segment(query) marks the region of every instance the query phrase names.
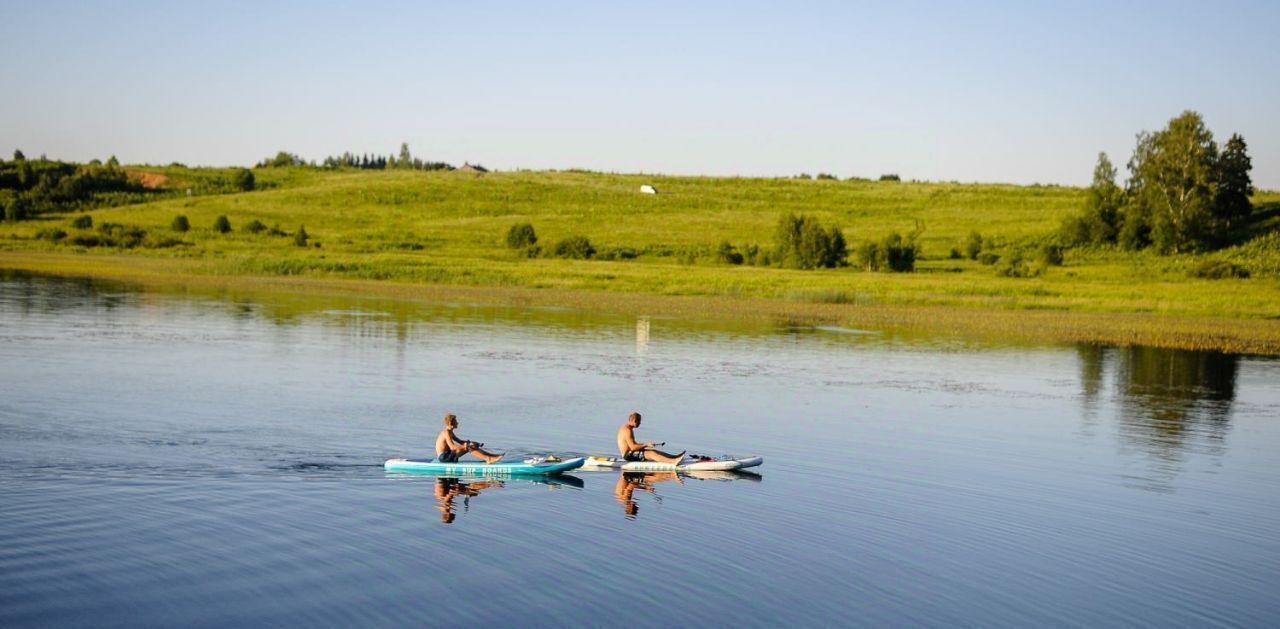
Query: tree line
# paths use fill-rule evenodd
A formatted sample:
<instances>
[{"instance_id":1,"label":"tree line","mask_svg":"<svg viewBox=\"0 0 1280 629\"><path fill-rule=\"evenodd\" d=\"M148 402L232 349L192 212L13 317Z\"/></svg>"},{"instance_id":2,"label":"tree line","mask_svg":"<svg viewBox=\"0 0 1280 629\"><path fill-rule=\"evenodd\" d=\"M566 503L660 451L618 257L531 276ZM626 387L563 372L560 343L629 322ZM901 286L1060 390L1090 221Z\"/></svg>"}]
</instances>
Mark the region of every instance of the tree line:
<instances>
[{"instance_id":1,"label":"tree line","mask_svg":"<svg viewBox=\"0 0 1280 629\"><path fill-rule=\"evenodd\" d=\"M41 212L84 206L99 197L116 193L136 193L142 189L130 180L114 156L104 163L97 159L85 165L48 159L43 155L36 159L27 159L21 150L16 150L11 161L0 160L0 205L6 220L15 221L29 218Z\"/></svg>"},{"instance_id":2,"label":"tree line","mask_svg":"<svg viewBox=\"0 0 1280 629\"><path fill-rule=\"evenodd\" d=\"M1250 199L1254 191L1250 176L1252 166L1244 138L1234 133L1220 149L1200 114L1188 110L1170 121L1163 130L1138 134L1134 153L1127 166L1130 177L1123 188L1116 183L1117 171L1106 154L1100 152L1082 214L1067 218L1059 232L1064 245L1116 245L1128 250L1152 249L1165 254L1199 251L1227 245L1238 239L1254 211Z\"/></svg>"},{"instance_id":3,"label":"tree line","mask_svg":"<svg viewBox=\"0 0 1280 629\"><path fill-rule=\"evenodd\" d=\"M351 168L369 170L381 170L394 169L428 171L455 170L454 166L445 162L424 160L412 155L407 143L402 143L398 155L356 154L345 152L339 155L325 157L321 162L307 161L296 154L281 150L273 157L258 162L255 167L261 168L282 167L304 167L334 169Z\"/></svg>"}]
</instances>

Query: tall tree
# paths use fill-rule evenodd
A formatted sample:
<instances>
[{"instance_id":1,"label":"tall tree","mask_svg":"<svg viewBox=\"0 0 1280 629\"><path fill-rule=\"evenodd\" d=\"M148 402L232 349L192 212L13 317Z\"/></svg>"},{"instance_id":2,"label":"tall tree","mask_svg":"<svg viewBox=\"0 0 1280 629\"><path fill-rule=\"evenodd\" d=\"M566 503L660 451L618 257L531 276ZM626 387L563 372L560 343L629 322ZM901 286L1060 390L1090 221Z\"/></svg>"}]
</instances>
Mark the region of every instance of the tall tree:
<instances>
[{"instance_id":1,"label":"tall tree","mask_svg":"<svg viewBox=\"0 0 1280 629\"><path fill-rule=\"evenodd\" d=\"M1095 243L1115 243L1120 223L1120 212L1124 199L1123 191L1115 182L1117 171L1105 152L1099 153L1091 185L1087 192L1084 216L1089 241Z\"/></svg>"},{"instance_id":2,"label":"tall tree","mask_svg":"<svg viewBox=\"0 0 1280 629\"><path fill-rule=\"evenodd\" d=\"M407 143L402 142L400 148L398 161L395 163L398 168L410 168L412 164L412 157Z\"/></svg>"},{"instance_id":3,"label":"tall tree","mask_svg":"<svg viewBox=\"0 0 1280 629\"><path fill-rule=\"evenodd\" d=\"M1238 134L1233 134L1224 146L1218 161L1218 186L1214 210L1216 218L1224 224L1226 230L1236 229L1246 223L1253 209L1250 200L1254 190L1249 173L1252 167L1245 140Z\"/></svg>"},{"instance_id":4,"label":"tall tree","mask_svg":"<svg viewBox=\"0 0 1280 629\"><path fill-rule=\"evenodd\" d=\"M1214 202L1217 194L1217 146L1199 113L1187 111L1171 120L1165 129L1151 134L1140 134L1133 158L1130 162L1132 202L1124 220L1144 218L1149 221L1151 242L1163 252L1179 253L1204 247L1215 240Z\"/></svg>"}]
</instances>

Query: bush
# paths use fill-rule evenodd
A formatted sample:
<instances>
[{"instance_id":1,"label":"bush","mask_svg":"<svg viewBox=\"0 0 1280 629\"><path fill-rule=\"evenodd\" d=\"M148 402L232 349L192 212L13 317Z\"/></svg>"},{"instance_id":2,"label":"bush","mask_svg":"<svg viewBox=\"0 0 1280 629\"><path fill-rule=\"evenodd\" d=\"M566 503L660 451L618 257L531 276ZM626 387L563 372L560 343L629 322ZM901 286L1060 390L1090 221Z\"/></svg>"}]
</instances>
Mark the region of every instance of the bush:
<instances>
[{"instance_id":1,"label":"bush","mask_svg":"<svg viewBox=\"0 0 1280 629\"><path fill-rule=\"evenodd\" d=\"M780 217L776 232L777 256L785 266L802 269L831 268L845 265L847 256L847 245L842 231L834 225L824 229L814 217L789 213Z\"/></svg>"},{"instance_id":2,"label":"bush","mask_svg":"<svg viewBox=\"0 0 1280 629\"><path fill-rule=\"evenodd\" d=\"M30 216L31 210L29 201L22 195L15 195L6 202L4 209L4 219L9 222L15 222L24 220Z\"/></svg>"},{"instance_id":3,"label":"bush","mask_svg":"<svg viewBox=\"0 0 1280 629\"><path fill-rule=\"evenodd\" d=\"M260 234L268 229L265 224L255 219L247 224L244 229L251 234Z\"/></svg>"},{"instance_id":4,"label":"bush","mask_svg":"<svg viewBox=\"0 0 1280 629\"><path fill-rule=\"evenodd\" d=\"M832 174L828 173L819 173L815 176L817 180L821 180L838 181L838 177Z\"/></svg>"},{"instance_id":5,"label":"bush","mask_svg":"<svg viewBox=\"0 0 1280 629\"><path fill-rule=\"evenodd\" d=\"M178 232L187 232L190 228L190 224L188 218L184 215L178 215L173 220L171 224L171 230ZM227 228L229 232L229 223Z\"/></svg>"},{"instance_id":6,"label":"bush","mask_svg":"<svg viewBox=\"0 0 1280 629\"><path fill-rule=\"evenodd\" d=\"M46 240L50 242L57 242L66 238L68 234L64 230L55 228L53 229L42 229L35 234L36 239Z\"/></svg>"},{"instance_id":7,"label":"bush","mask_svg":"<svg viewBox=\"0 0 1280 629\"><path fill-rule=\"evenodd\" d=\"M1188 272L1189 277L1208 279L1243 279L1251 277L1249 271L1240 265L1224 260L1205 260Z\"/></svg>"},{"instance_id":8,"label":"bush","mask_svg":"<svg viewBox=\"0 0 1280 629\"><path fill-rule=\"evenodd\" d=\"M517 223L510 228L507 233L506 240L507 244L510 248L517 249L527 248L537 243L537 237L533 226L529 223Z\"/></svg>"},{"instance_id":9,"label":"bush","mask_svg":"<svg viewBox=\"0 0 1280 629\"><path fill-rule=\"evenodd\" d=\"M950 250L948 258L952 260L957 260L965 258L958 248L953 248Z\"/></svg>"},{"instance_id":10,"label":"bush","mask_svg":"<svg viewBox=\"0 0 1280 629\"><path fill-rule=\"evenodd\" d=\"M911 239L905 238L894 232L879 242L867 240L858 245L855 251L855 258L859 266L867 271L914 272L914 265L919 256L919 246Z\"/></svg>"},{"instance_id":11,"label":"bush","mask_svg":"<svg viewBox=\"0 0 1280 629\"><path fill-rule=\"evenodd\" d=\"M163 237L149 237L143 240L142 246L146 248L153 249L168 248L187 245L188 243L178 238L167 236Z\"/></svg>"},{"instance_id":12,"label":"bush","mask_svg":"<svg viewBox=\"0 0 1280 629\"><path fill-rule=\"evenodd\" d=\"M597 251L587 238L579 235L566 238L557 243L554 249L554 253L557 257L577 259L591 259Z\"/></svg>"},{"instance_id":13,"label":"bush","mask_svg":"<svg viewBox=\"0 0 1280 629\"><path fill-rule=\"evenodd\" d=\"M293 240L295 245L299 247L306 247L310 237L307 233L304 226L300 225L299 229L294 235Z\"/></svg>"},{"instance_id":14,"label":"bush","mask_svg":"<svg viewBox=\"0 0 1280 629\"><path fill-rule=\"evenodd\" d=\"M734 265L739 265L743 263L745 258L729 241L722 241L717 250L717 258L722 262Z\"/></svg>"},{"instance_id":15,"label":"bush","mask_svg":"<svg viewBox=\"0 0 1280 629\"><path fill-rule=\"evenodd\" d=\"M138 227L104 222L98 226L99 237L93 240L86 238L84 246L111 246L123 248L134 248L141 244L146 236L146 231ZM87 244L91 241L95 244Z\"/></svg>"},{"instance_id":16,"label":"bush","mask_svg":"<svg viewBox=\"0 0 1280 629\"><path fill-rule=\"evenodd\" d=\"M1035 277L1041 275L1045 269L1041 266L1032 266L1027 264L1021 251L1019 250L1014 250L1002 260L995 270L996 275L1002 277L1024 278Z\"/></svg>"},{"instance_id":17,"label":"bush","mask_svg":"<svg viewBox=\"0 0 1280 629\"><path fill-rule=\"evenodd\" d=\"M964 243L963 250L967 258L971 260L977 260L979 255L983 249L984 243L984 239L980 233L976 231L971 231Z\"/></svg>"},{"instance_id":18,"label":"bush","mask_svg":"<svg viewBox=\"0 0 1280 629\"><path fill-rule=\"evenodd\" d=\"M241 191L252 191L255 187L255 177L252 171L246 168L236 170L232 177L232 185L234 189Z\"/></svg>"},{"instance_id":19,"label":"bush","mask_svg":"<svg viewBox=\"0 0 1280 629\"><path fill-rule=\"evenodd\" d=\"M887 174L882 174L879 178L880 181L888 181L897 182L901 181L900 175L892 173Z\"/></svg>"},{"instance_id":20,"label":"bush","mask_svg":"<svg viewBox=\"0 0 1280 629\"><path fill-rule=\"evenodd\" d=\"M977 259L981 264L990 266L996 264L1001 258L1000 254L989 250L987 251L983 251L976 256Z\"/></svg>"},{"instance_id":21,"label":"bush","mask_svg":"<svg viewBox=\"0 0 1280 629\"><path fill-rule=\"evenodd\" d=\"M598 252L595 257L600 260L612 261L615 260L629 260L638 257L639 253L634 248L626 247L608 247Z\"/></svg>"},{"instance_id":22,"label":"bush","mask_svg":"<svg viewBox=\"0 0 1280 629\"><path fill-rule=\"evenodd\" d=\"M1064 254L1061 246L1053 243L1047 243L1039 249L1038 261L1044 266L1061 266L1064 262Z\"/></svg>"},{"instance_id":23,"label":"bush","mask_svg":"<svg viewBox=\"0 0 1280 629\"><path fill-rule=\"evenodd\" d=\"M915 262L918 256L918 247L914 241L907 240L897 233L893 233L884 240L879 251L884 257L886 269L893 272L913 272Z\"/></svg>"},{"instance_id":24,"label":"bush","mask_svg":"<svg viewBox=\"0 0 1280 629\"><path fill-rule=\"evenodd\" d=\"M87 214L82 214L71 221L71 226L76 229L91 229L93 226L93 220L91 216Z\"/></svg>"},{"instance_id":25,"label":"bush","mask_svg":"<svg viewBox=\"0 0 1280 629\"><path fill-rule=\"evenodd\" d=\"M284 237L290 235L280 228L278 224L274 224L267 232L268 236L280 237Z\"/></svg>"},{"instance_id":26,"label":"bush","mask_svg":"<svg viewBox=\"0 0 1280 629\"><path fill-rule=\"evenodd\" d=\"M217 217L213 225L214 232L215 231L222 234L226 234L232 231L231 225L228 219L225 215Z\"/></svg>"}]
</instances>

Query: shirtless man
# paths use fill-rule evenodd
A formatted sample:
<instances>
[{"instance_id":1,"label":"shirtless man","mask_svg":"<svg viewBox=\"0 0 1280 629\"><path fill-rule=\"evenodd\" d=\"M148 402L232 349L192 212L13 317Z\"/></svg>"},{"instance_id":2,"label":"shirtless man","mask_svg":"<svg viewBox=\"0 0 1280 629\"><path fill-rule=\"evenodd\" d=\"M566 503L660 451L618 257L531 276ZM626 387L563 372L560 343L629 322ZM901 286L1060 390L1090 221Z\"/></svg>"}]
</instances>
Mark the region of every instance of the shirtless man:
<instances>
[{"instance_id":1,"label":"shirtless man","mask_svg":"<svg viewBox=\"0 0 1280 629\"><path fill-rule=\"evenodd\" d=\"M437 456L437 461L445 463L457 462L461 456L470 453L490 464L501 460L504 455L491 453L481 449L482 443L458 439L454 432L458 425L456 416L448 413L444 418L444 428L437 437L435 444L435 449Z\"/></svg>"},{"instance_id":2,"label":"shirtless man","mask_svg":"<svg viewBox=\"0 0 1280 629\"><path fill-rule=\"evenodd\" d=\"M685 455L684 450L678 454L669 454L655 449L653 442L637 443L634 436L634 429L641 425L641 414L634 412L629 415L627 422L620 427L617 434L617 444L623 459L627 461L651 461L678 465Z\"/></svg>"}]
</instances>

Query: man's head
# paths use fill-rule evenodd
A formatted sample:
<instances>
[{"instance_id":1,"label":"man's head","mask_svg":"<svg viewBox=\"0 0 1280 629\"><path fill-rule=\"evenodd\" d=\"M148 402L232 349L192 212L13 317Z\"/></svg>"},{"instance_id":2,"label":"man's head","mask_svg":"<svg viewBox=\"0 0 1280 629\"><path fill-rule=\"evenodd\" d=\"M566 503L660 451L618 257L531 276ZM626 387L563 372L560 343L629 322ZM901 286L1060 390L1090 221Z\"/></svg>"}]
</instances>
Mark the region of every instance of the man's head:
<instances>
[{"instance_id":1,"label":"man's head","mask_svg":"<svg viewBox=\"0 0 1280 629\"><path fill-rule=\"evenodd\" d=\"M640 426L642 417L638 412L632 412L628 417L628 425L633 428Z\"/></svg>"},{"instance_id":2,"label":"man's head","mask_svg":"<svg viewBox=\"0 0 1280 629\"><path fill-rule=\"evenodd\" d=\"M452 429L458 427L458 422L456 416L453 414L445 414L443 421L445 428Z\"/></svg>"}]
</instances>

